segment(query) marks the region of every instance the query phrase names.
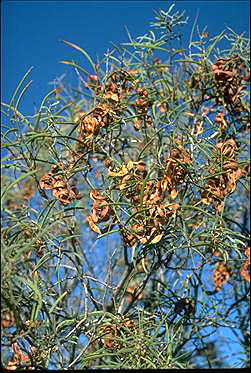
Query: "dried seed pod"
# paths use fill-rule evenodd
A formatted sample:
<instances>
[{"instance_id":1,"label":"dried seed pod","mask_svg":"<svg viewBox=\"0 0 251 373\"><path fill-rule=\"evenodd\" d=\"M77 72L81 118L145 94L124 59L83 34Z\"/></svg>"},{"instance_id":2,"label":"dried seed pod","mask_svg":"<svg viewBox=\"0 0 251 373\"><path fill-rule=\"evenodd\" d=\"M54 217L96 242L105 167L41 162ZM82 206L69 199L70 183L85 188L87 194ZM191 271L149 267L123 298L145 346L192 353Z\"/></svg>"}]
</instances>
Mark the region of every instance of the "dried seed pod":
<instances>
[{"instance_id":1,"label":"dried seed pod","mask_svg":"<svg viewBox=\"0 0 251 373\"><path fill-rule=\"evenodd\" d=\"M57 191L64 189L68 188L67 187L66 184L64 180L58 180L60 181L56 181L53 186L54 191L55 190L59 190Z\"/></svg>"},{"instance_id":2,"label":"dried seed pod","mask_svg":"<svg viewBox=\"0 0 251 373\"><path fill-rule=\"evenodd\" d=\"M112 92L113 91L109 91L105 94L105 98L109 99L113 101L118 102L119 100L119 98L117 94Z\"/></svg>"},{"instance_id":3,"label":"dried seed pod","mask_svg":"<svg viewBox=\"0 0 251 373\"><path fill-rule=\"evenodd\" d=\"M8 363L7 368L7 370L17 370L19 363L17 360L11 361L11 359Z\"/></svg>"},{"instance_id":4,"label":"dried seed pod","mask_svg":"<svg viewBox=\"0 0 251 373\"><path fill-rule=\"evenodd\" d=\"M48 173L46 174L40 179L39 184L40 188L43 189L49 190L53 188L54 180L53 175L52 177L52 173Z\"/></svg>"},{"instance_id":5,"label":"dried seed pod","mask_svg":"<svg viewBox=\"0 0 251 373\"><path fill-rule=\"evenodd\" d=\"M144 228L143 226L139 224L136 224L131 227L132 231L140 235L144 234Z\"/></svg>"},{"instance_id":6,"label":"dried seed pod","mask_svg":"<svg viewBox=\"0 0 251 373\"><path fill-rule=\"evenodd\" d=\"M98 78L97 75L89 75L89 80L93 81L94 82L98 82Z\"/></svg>"},{"instance_id":7,"label":"dried seed pod","mask_svg":"<svg viewBox=\"0 0 251 373\"><path fill-rule=\"evenodd\" d=\"M7 328L11 327L15 325L15 320L13 312L12 312L8 310L2 310L1 313L1 328Z\"/></svg>"},{"instance_id":8,"label":"dried seed pod","mask_svg":"<svg viewBox=\"0 0 251 373\"><path fill-rule=\"evenodd\" d=\"M142 127L143 121L139 119L136 119L134 122L134 126L135 130L139 131L140 129L141 131Z\"/></svg>"},{"instance_id":9,"label":"dried seed pod","mask_svg":"<svg viewBox=\"0 0 251 373\"><path fill-rule=\"evenodd\" d=\"M250 247L247 247L245 251L246 260L244 264L242 265L241 270L241 274L246 281L249 282L250 282L250 268L249 268L250 266ZM249 272L248 270L249 269Z\"/></svg>"},{"instance_id":10,"label":"dried seed pod","mask_svg":"<svg viewBox=\"0 0 251 373\"><path fill-rule=\"evenodd\" d=\"M52 165L51 168L52 173L54 174L61 170L64 170L64 166L65 167L63 162L60 162L62 163Z\"/></svg>"},{"instance_id":11,"label":"dried seed pod","mask_svg":"<svg viewBox=\"0 0 251 373\"><path fill-rule=\"evenodd\" d=\"M214 282L216 290L219 291L222 286L227 283L230 277L230 273L231 275L230 269L226 263L221 262L217 262L216 264L216 268L214 272Z\"/></svg>"},{"instance_id":12,"label":"dried seed pod","mask_svg":"<svg viewBox=\"0 0 251 373\"><path fill-rule=\"evenodd\" d=\"M82 199L82 195L80 194L79 193L77 187L73 186L72 186L69 192L71 199Z\"/></svg>"},{"instance_id":13,"label":"dried seed pod","mask_svg":"<svg viewBox=\"0 0 251 373\"><path fill-rule=\"evenodd\" d=\"M68 190L64 189L59 191L58 191L56 195L55 195L56 197L60 202L62 204L65 206L69 205L70 203L71 205L71 199L69 198L69 194Z\"/></svg>"},{"instance_id":14,"label":"dried seed pod","mask_svg":"<svg viewBox=\"0 0 251 373\"><path fill-rule=\"evenodd\" d=\"M138 161L140 162L134 162L134 164L135 164L138 171L143 172L145 171L145 163L142 161Z\"/></svg>"},{"instance_id":15,"label":"dried seed pod","mask_svg":"<svg viewBox=\"0 0 251 373\"><path fill-rule=\"evenodd\" d=\"M92 189L90 193L90 196L92 200L105 200L107 197L103 195L101 191L98 189Z\"/></svg>"},{"instance_id":16,"label":"dried seed pod","mask_svg":"<svg viewBox=\"0 0 251 373\"><path fill-rule=\"evenodd\" d=\"M113 162L111 158L107 158L104 160L104 164L107 169L108 167L108 169L113 167Z\"/></svg>"},{"instance_id":17,"label":"dried seed pod","mask_svg":"<svg viewBox=\"0 0 251 373\"><path fill-rule=\"evenodd\" d=\"M101 234L101 230L100 229L94 222L92 218L93 216L91 215L89 216L88 216L86 220L90 227L93 231L99 234Z\"/></svg>"}]
</instances>

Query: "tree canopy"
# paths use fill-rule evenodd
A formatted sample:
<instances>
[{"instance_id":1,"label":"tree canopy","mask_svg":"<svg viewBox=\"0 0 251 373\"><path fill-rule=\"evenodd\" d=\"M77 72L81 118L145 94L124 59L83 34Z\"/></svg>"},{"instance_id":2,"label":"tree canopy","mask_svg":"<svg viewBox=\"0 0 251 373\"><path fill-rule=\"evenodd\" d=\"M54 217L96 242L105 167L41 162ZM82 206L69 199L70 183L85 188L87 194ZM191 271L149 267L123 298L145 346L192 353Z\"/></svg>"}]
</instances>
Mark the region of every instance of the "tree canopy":
<instances>
[{"instance_id":1,"label":"tree canopy","mask_svg":"<svg viewBox=\"0 0 251 373\"><path fill-rule=\"evenodd\" d=\"M249 39L227 28L219 35L212 35L193 24L189 44L184 46L182 26L189 22L185 14L175 10L173 4L169 9L156 11L148 33L133 39L128 30L128 42L114 47L98 62L92 60L86 51L71 41L63 42L83 55L83 66L67 61L60 61L76 71L76 83L56 79L54 88L42 101L36 113L26 117L18 108L29 87L30 68L25 74L9 103L2 103L2 187L1 196L2 228L1 295L2 367L11 370L27 367L33 369L132 369L249 367L250 349L249 269L250 261L249 174L250 107L249 103L250 64Z\"/></svg>"}]
</instances>

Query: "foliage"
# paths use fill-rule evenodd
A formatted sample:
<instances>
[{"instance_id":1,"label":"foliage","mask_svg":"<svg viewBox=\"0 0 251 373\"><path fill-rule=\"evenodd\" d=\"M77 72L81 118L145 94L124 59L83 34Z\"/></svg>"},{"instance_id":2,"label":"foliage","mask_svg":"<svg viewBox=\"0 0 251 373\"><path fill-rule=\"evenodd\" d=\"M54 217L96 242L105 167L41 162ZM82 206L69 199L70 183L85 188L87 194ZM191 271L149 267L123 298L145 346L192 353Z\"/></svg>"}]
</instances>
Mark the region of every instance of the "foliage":
<instances>
[{"instance_id":1,"label":"foliage","mask_svg":"<svg viewBox=\"0 0 251 373\"><path fill-rule=\"evenodd\" d=\"M211 38L205 30L193 41L194 25L187 50L183 46L181 28L187 21L185 13L173 12L173 5L169 10L156 12L156 22L150 25L156 30L133 40L128 31L129 42L115 47L96 64L83 49L68 41L63 42L80 52L90 64L91 73L73 62L60 61L76 70L78 87L67 86L61 79L56 80L54 89L44 98L38 111L33 116L24 116L19 110L19 104L29 86L26 82L32 69L26 73L9 103L1 103L4 122L2 136L2 254L1 267L2 289L1 295L2 365L13 370L21 366L55 369L78 369L105 368L114 369L222 367L222 360L216 352L220 345L226 349L231 332L238 341L239 351L236 366L247 367L249 359L249 273L250 257L248 219L249 183L249 138L250 128L249 87L250 77L249 40L229 29ZM229 45L223 51L221 43Z\"/></svg>"}]
</instances>

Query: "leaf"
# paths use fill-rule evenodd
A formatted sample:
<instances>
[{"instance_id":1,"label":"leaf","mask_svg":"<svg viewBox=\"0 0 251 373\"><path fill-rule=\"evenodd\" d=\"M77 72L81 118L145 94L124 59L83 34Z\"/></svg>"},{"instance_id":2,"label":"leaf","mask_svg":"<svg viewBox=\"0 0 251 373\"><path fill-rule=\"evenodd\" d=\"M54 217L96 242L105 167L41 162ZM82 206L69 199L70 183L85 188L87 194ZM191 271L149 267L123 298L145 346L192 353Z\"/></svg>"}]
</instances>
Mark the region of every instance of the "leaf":
<instances>
[{"instance_id":1,"label":"leaf","mask_svg":"<svg viewBox=\"0 0 251 373\"><path fill-rule=\"evenodd\" d=\"M59 61L59 63L60 63L71 66L82 72L86 75L89 76L89 74L85 69L78 65L72 62L66 61Z\"/></svg>"},{"instance_id":2,"label":"leaf","mask_svg":"<svg viewBox=\"0 0 251 373\"><path fill-rule=\"evenodd\" d=\"M27 78L31 71L32 71L33 67L30 67L26 73L23 77L18 85L18 86L15 91L13 96L12 97L10 104L10 108L13 104L14 105L15 96L16 96L19 89L23 83L26 78ZM20 101L20 98L17 100ZM17 109L17 107L14 108ZM28 85L30 84L29 82ZM27 85L26 87L28 88Z\"/></svg>"},{"instance_id":3,"label":"leaf","mask_svg":"<svg viewBox=\"0 0 251 373\"><path fill-rule=\"evenodd\" d=\"M20 282L21 282L32 290L34 294L34 297L37 302L35 314L34 318L32 318L33 321L38 319L37 318L38 314L42 307L43 299L42 294L40 290L37 286L37 284L36 282L32 282L29 278L25 278L20 276L18 278Z\"/></svg>"},{"instance_id":4,"label":"leaf","mask_svg":"<svg viewBox=\"0 0 251 373\"><path fill-rule=\"evenodd\" d=\"M58 324L56 328L56 332L59 332L61 330L67 329L65 328L75 323L76 321L72 319L70 320L64 320Z\"/></svg>"},{"instance_id":5,"label":"leaf","mask_svg":"<svg viewBox=\"0 0 251 373\"><path fill-rule=\"evenodd\" d=\"M22 97L32 82L32 81L33 80L29 81L22 91L21 93L20 93L15 106L14 112L16 112L16 111L18 107Z\"/></svg>"},{"instance_id":6,"label":"leaf","mask_svg":"<svg viewBox=\"0 0 251 373\"><path fill-rule=\"evenodd\" d=\"M13 182L6 186L2 193L1 198L2 202L3 200L4 195L8 192L8 190L12 189L14 186L15 185L24 179L33 174L37 172L38 171L36 168L35 170L28 172L21 176L17 179L13 181Z\"/></svg>"},{"instance_id":7,"label":"leaf","mask_svg":"<svg viewBox=\"0 0 251 373\"><path fill-rule=\"evenodd\" d=\"M83 49L76 45L67 41L63 40L62 40L64 43L75 49L79 51L87 58L91 65L94 71L96 72L96 69L94 64L92 60L88 54Z\"/></svg>"},{"instance_id":8,"label":"leaf","mask_svg":"<svg viewBox=\"0 0 251 373\"><path fill-rule=\"evenodd\" d=\"M49 315L50 314L54 311L55 308L61 301L67 294L68 296L68 291L65 291L64 293L60 295L56 301L54 303L49 311Z\"/></svg>"}]
</instances>

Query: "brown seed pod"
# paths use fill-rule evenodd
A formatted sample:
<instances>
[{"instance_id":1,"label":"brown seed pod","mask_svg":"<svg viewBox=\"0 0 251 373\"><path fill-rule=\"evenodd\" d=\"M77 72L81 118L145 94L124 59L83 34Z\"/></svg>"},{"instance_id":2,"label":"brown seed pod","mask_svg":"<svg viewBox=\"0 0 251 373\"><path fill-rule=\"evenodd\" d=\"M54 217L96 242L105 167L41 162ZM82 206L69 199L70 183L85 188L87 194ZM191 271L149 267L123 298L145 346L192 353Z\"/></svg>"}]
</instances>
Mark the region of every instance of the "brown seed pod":
<instances>
[{"instance_id":1,"label":"brown seed pod","mask_svg":"<svg viewBox=\"0 0 251 373\"><path fill-rule=\"evenodd\" d=\"M214 284L217 291L219 291L222 286L227 283L230 277L231 272L230 269L226 263L221 262L217 262L216 265L216 267L214 273Z\"/></svg>"},{"instance_id":2,"label":"brown seed pod","mask_svg":"<svg viewBox=\"0 0 251 373\"><path fill-rule=\"evenodd\" d=\"M108 169L113 167L113 162L111 158L107 158L104 160L104 164L107 169L108 167Z\"/></svg>"},{"instance_id":3,"label":"brown seed pod","mask_svg":"<svg viewBox=\"0 0 251 373\"><path fill-rule=\"evenodd\" d=\"M60 191L60 190L68 188L67 187L65 181L61 180L57 181L56 181L53 186L53 189L56 190Z\"/></svg>"},{"instance_id":4,"label":"brown seed pod","mask_svg":"<svg viewBox=\"0 0 251 373\"><path fill-rule=\"evenodd\" d=\"M13 312L12 312L8 310L2 310L1 313L1 328L8 328L15 325L15 320Z\"/></svg>"},{"instance_id":5,"label":"brown seed pod","mask_svg":"<svg viewBox=\"0 0 251 373\"><path fill-rule=\"evenodd\" d=\"M40 179L39 184L40 188L43 189L49 190L53 188L54 180L53 175L52 177L52 173L48 173L46 174Z\"/></svg>"}]
</instances>

